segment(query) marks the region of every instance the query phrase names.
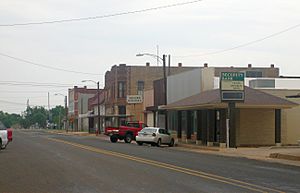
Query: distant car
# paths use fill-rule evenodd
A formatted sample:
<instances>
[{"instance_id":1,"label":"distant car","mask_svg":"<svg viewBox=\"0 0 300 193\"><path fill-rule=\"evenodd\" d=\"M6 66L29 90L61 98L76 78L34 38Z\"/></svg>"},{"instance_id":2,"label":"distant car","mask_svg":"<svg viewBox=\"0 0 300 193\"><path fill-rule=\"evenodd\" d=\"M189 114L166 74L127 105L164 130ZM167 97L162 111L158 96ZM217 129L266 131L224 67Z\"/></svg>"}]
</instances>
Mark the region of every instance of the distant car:
<instances>
[{"instance_id":1,"label":"distant car","mask_svg":"<svg viewBox=\"0 0 300 193\"><path fill-rule=\"evenodd\" d=\"M0 124L0 149L5 149L8 143L9 143L7 129L1 121Z\"/></svg>"},{"instance_id":2,"label":"distant car","mask_svg":"<svg viewBox=\"0 0 300 193\"><path fill-rule=\"evenodd\" d=\"M144 143L149 144L153 145L151 146L155 146L155 145L159 147L160 146L163 144L169 145L170 147L174 146L174 139L171 135L171 134L166 131L165 129L153 127L146 127L140 131L136 137L136 141L138 145L143 145Z\"/></svg>"}]
</instances>

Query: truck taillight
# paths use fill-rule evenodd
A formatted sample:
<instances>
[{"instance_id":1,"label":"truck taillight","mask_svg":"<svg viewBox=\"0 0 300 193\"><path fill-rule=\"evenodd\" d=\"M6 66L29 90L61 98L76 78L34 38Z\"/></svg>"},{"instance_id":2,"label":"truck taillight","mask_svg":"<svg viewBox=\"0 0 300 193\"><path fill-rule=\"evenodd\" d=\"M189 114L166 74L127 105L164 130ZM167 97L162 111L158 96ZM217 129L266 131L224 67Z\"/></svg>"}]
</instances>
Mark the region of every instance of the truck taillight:
<instances>
[{"instance_id":1,"label":"truck taillight","mask_svg":"<svg viewBox=\"0 0 300 193\"><path fill-rule=\"evenodd\" d=\"M155 137L157 135L154 133L151 135Z\"/></svg>"}]
</instances>

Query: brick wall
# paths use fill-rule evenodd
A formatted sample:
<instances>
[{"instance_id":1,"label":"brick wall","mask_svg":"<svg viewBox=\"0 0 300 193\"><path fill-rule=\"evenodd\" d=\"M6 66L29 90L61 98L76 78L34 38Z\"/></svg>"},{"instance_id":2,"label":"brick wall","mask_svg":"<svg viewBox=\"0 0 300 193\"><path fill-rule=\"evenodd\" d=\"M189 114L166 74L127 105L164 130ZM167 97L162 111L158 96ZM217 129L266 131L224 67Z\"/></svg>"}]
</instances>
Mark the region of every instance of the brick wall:
<instances>
[{"instance_id":1,"label":"brick wall","mask_svg":"<svg viewBox=\"0 0 300 193\"><path fill-rule=\"evenodd\" d=\"M275 143L275 110L273 109L240 109L239 112L241 113L237 113L237 144L238 146L251 145L274 145Z\"/></svg>"}]
</instances>

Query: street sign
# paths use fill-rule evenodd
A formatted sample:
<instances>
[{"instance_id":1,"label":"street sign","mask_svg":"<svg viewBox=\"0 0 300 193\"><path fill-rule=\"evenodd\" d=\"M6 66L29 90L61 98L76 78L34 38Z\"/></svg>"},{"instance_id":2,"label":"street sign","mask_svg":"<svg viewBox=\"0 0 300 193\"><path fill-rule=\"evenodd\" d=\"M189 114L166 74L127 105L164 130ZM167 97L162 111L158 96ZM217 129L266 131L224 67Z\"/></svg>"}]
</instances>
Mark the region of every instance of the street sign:
<instances>
[{"instance_id":1,"label":"street sign","mask_svg":"<svg viewBox=\"0 0 300 193\"><path fill-rule=\"evenodd\" d=\"M245 73L241 72L221 72L220 82L221 100L224 101L244 101L244 83Z\"/></svg>"},{"instance_id":2,"label":"street sign","mask_svg":"<svg viewBox=\"0 0 300 193\"><path fill-rule=\"evenodd\" d=\"M135 104L142 103L143 102L143 98L142 95L127 95L127 103L131 104Z\"/></svg>"}]
</instances>

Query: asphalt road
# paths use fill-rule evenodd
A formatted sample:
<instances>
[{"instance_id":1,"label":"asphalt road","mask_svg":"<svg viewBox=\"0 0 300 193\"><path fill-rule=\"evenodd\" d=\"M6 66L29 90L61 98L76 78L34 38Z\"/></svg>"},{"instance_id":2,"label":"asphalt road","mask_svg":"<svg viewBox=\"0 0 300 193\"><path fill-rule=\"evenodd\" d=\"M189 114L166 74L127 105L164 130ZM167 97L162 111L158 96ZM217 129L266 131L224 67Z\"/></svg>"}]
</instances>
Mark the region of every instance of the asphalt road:
<instances>
[{"instance_id":1,"label":"asphalt road","mask_svg":"<svg viewBox=\"0 0 300 193\"><path fill-rule=\"evenodd\" d=\"M300 192L300 167L283 165L279 164L232 157L226 157L208 154L187 152L167 147L160 148L148 146L139 146L135 144L113 143L93 137L68 136L52 134L41 131L14 131L14 141L8 146L6 150L0 151L0 192L33 192L131 192L179 192L265 192Z\"/></svg>"}]
</instances>

